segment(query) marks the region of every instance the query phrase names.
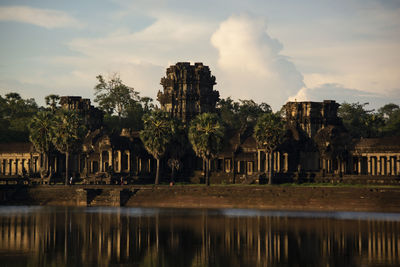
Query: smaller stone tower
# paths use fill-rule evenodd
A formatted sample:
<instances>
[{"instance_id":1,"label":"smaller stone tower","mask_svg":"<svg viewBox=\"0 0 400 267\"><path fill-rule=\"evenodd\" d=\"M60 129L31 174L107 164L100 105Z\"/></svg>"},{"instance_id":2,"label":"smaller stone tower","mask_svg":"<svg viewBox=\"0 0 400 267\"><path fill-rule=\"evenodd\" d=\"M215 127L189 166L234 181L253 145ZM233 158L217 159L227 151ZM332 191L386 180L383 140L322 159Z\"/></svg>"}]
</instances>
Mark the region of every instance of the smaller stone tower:
<instances>
[{"instance_id":1,"label":"smaller stone tower","mask_svg":"<svg viewBox=\"0 0 400 267\"><path fill-rule=\"evenodd\" d=\"M82 117L84 121L85 125L89 130L93 130L101 127L103 123L103 117L104 115L102 111L95 107L91 105L90 99L84 99L79 96L61 96L59 103L62 109L67 110L74 110L79 113Z\"/></svg>"},{"instance_id":2,"label":"smaller stone tower","mask_svg":"<svg viewBox=\"0 0 400 267\"><path fill-rule=\"evenodd\" d=\"M187 62L180 62L175 65L169 67L166 72L166 77L161 78L161 84L163 87L163 92L159 91L157 95L157 99L161 105L161 109L171 113L173 117L179 118L185 122L188 122L199 113L208 112L215 112L216 103L219 99L219 91L213 90L213 86L216 84L215 79L211 74L209 67L205 66L201 63L196 63L193 65Z\"/></svg>"},{"instance_id":3,"label":"smaller stone tower","mask_svg":"<svg viewBox=\"0 0 400 267\"><path fill-rule=\"evenodd\" d=\"M285 114L287 123L293 126L299 126L307 134L309 138L313 138L319 130L329 125L334 126L341 125L341 122L337 115L337 111L339 106L334 100L325 100L322 102L313 102L309 101L305 102L287 102L283 107Z\"/></svg>"}]
</instances>

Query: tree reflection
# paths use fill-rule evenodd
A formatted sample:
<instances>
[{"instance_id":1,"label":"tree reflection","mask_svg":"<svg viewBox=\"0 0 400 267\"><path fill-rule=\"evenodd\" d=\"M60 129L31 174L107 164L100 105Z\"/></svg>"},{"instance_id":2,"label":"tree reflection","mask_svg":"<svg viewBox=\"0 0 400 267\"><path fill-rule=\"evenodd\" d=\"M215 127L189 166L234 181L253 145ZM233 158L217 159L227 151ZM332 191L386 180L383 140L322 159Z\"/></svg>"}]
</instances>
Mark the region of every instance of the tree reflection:
<instances>
[{"instance_id":1,"label":"tree reflection","mask_svg":"<svg viewBox=\"0 0 400 267\"><path fill-rule=\"evenodd\" d=\"M269 217L263 216L245 217L223 216L214 211L204 210L193 211L177 210L153 210L149 213L137 211L130 213L127 209L101 210L70 208L47 208L39 209L0 215L0 262L14 266L72 266L98 266L121 265L148 266L302 266L400 265L400 222L392 221L356 220L340 220L324 218L311 218Z\"/></svg>"}]
</instances>

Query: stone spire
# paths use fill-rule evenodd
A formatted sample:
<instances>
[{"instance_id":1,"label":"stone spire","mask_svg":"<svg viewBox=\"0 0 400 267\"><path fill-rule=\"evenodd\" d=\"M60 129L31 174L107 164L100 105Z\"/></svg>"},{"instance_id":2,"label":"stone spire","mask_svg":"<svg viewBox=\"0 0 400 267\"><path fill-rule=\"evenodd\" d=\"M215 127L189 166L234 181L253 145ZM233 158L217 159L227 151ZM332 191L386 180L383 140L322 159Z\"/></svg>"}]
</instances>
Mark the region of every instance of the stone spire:
<instances>
[{"instance_id":1,"label":"stone spire","mask_svg":"<svg viewBox=\"0 0 400 267\"><path fill-rule=\"evenodd\" d=\"M163 92L159 91L157 95L157 99L161 105L161 109L171 113L173 117L181 118L185 122L189 122L193 117L200 113L207 112L215 112L216 103L219 99L219 91L213 90L213 86L216 84L215 79L211 74L209 67L205 66L201 63L196 63L193 65L187 62L180 62L175 65L169 67L166 72L166 77L161 78L161 84L163 87Z\"/></svg>"}]
</instances>

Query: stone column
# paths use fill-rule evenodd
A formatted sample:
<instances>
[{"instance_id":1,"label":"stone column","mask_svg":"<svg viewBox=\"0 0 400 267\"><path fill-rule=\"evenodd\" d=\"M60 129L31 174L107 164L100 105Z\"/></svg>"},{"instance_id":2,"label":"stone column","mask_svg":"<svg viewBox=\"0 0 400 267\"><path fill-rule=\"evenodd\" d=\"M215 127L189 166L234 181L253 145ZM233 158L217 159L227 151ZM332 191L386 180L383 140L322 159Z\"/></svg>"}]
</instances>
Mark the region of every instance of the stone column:
<instances>
[{"instance_id":1,"label":"stone column","mask_svg":"<svg viewBox=\"0 0 400 267\"><path fill-rule=\"evenodd\" d=\"M118 150L117 153L118 160L118 164L117 169L118 167L118 172L119 172L123 171L121 169L122 164L121 163L121 150Z\"/></svg>"},{"instance_id":2,"label":"stone column","mask_svg":"<svg viewBox=\"0 0 400 267\"><path fill-rule=\"evenodd\" d=\"M56 155L54 158L54 172L57 173L58 171L58 158Z\"/></svg>"},{"instance_id":3,"label":"stone column","mask_svg":"<svg viewBox=\"0 0 400 267\"><path fill-rule=\"evenodd\" d=\"M277 171L280 172L281 170L281 154L278 150L277 155Z\"/></svg>"},{"instance_id":4,"label":"stone column","mask_svg":"<svg viewBox=\"0 0 400 267\"><path fill-rule=\"evenodd\" d=\"M258 165L256 166L258 167L257 170L259 173L261 170L261 152L259 149L257 152L257 158L258 156L257 161Z\"/></svg>"},{"instance_id":5,"label":"stone column","mask_svg":"<svg viewBox=\"0 0 400 267\"><path fill-rule=\"evenodd\" d=\"M389 156L387 157L386 158L386 175L392 175L391 168L391 157Z\"/></svg>"},{"instance_id":6,"label":"stone column","mask_svg":"<svg viewBox=\"0 0 400 267\"><path fill-rule=\"evenodd\" d=\"M131 162L130 151L128 151L130 150L126 151L127 157L127 170L130 174L131 170Z\"/></svg>"},{"instance_id":7,"label":"stone column","mask_svg":"<svg viewBox=\"0 0 400 267\"><path fill-rule=\"evenodd\" d=\"M400 175L400 155L397 155L396 160L396 169L397 175Z\"/></svg>"},{"instance_id":8,"label":"stone column","mask_svg":"<svg viewBox=\"0 0 400 267\"><path fill-rule=\"evenodd\" d=\"M13 173L14 175L18 175L18 161L19 161L16 157L14 160L13 169Z\"/></svg>"},{"instance_id":9,"label":"stone column","mask_svg":"<svg viewBox=\"0 0 400 267\"><path fill-rule=\"evenodd\" d=\"M377 155L376 158L376 165L377 173L376 173L377 175L381 175L381 159L379 155Z\"/></svg>"},{"instance_id":10,"label":"stone column","mask_svg":"<svg viewBox=\"0 0 400 267\"><path fill-rule=\"evenodd\" d=\"M372 162L371 164L371 158L368 154L367 157L367 169L368 175L372 175L371 168L372 170L371 166Z\"/></svg>"},{"instance_id":11,"label":"stone column","mask_svg":"<svg viewBox=\"0 0 400 267\"><path fill-rule=\"evenodd\" d=\"M284 153L284 171L285 173L288 172L288 153Z\"/></svg>"},{"instance_id":12,"label":"stone column","mask_svg":"<svg viewBox=\"0 0 400 267\"><path fill-rule=\"evenodd\" d=\"M102 157L103 151L100 150L100 161L99 168L99 172L103 172L103 155Z\"/></svg>"},{"instance_id":13,"label":"stone column","mask_svg":"<svg viewBox=\"0 0 400 267\"><path fill-rule=\"evenodd\" d=\"M114 163L114 152L111 148L109 151L108 149L108 159L109 159L108 163L109 167L111 167L115 172ZM105 171L107 171L106 169Z\"/></svg>"},{"instance_id":14,"label":"stone column","mask_svg":"<svg viewBox=\"0 0 400 267\"><path fill-rule=\"evenodd\" d=\"M372 163L371 166L372 169L371 172L372 175L377 175L377 159L376 157L372 157L371 162Z\"/></svg>"},{"instance_id":15,"label":"stone column","mask_svg":"<svg viewBox=\"0 0 400 267\"><path fill-rule=\"evenodd\" d=\"M395 157L391 157L390 159L391 165L391 174L392 176L396 175L395 168L396 159Z\"/></svg>"},{"instance_id":16,"label":"stone column","mask_svg":"<svg viewBox=\"0 0 400 267\"><path fill-rule=\"evenodd\" d=\"M362 167L362 157L358 157L357 174L360 175L361 175L362 171L361 169Z\"/></svg>"},{"instance_id":17,"label":"stone column","mask_svg":"<svg viewBox=\"0 0 400 267\"><path fill-rule=\"evenodd\" d=\"M381 175L385 175L386 173L386 157L382 156L380 158L380 162L381 168L380 166L381 171L380 173Z\"/></svg>"}]
</instances>

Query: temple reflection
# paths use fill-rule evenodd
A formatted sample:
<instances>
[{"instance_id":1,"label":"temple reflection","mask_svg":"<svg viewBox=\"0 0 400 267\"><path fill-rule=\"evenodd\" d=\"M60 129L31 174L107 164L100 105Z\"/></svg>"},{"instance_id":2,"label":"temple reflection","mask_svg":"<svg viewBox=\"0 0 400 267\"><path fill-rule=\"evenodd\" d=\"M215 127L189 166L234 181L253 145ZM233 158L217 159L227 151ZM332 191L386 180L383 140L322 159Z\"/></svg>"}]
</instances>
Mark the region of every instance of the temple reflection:
<instances>
[{"instance_id":1,"label":"temple reflection","mask_svg":"<svg viewBox=\"0 0 400 267\"><path fill-rule=\"evenodd\" d=\"M23 265L94 265L133 264L137 266L281 266L288 265L325 266L364 265L400 265L400 221L345 220L313 218L269 217L262 216L248 217L230 217L221 215L214 211L200 210L195 214L187 214L181 210L164 213L156 212L148 214L132 214L125 212L102 212L101 209L93 212L89 209L63 208L54 208L50 210L44 209L38 212L18 212L0 216L0 261L5 262L12 262L14 266Z\"/></svg>"}]
</instances>

